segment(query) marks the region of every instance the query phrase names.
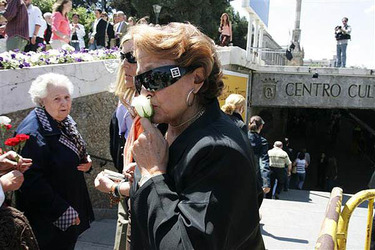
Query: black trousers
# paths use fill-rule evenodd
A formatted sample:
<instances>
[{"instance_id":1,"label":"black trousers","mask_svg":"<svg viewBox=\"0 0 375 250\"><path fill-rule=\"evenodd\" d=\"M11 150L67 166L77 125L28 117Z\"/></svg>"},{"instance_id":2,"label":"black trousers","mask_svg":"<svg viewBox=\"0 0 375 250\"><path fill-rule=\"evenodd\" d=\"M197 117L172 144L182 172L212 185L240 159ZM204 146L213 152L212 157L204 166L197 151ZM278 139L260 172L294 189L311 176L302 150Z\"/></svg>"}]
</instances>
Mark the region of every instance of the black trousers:
<instances>
[{"instance_id":1,"label":"black trousers","mask_svg":"<svg viewBox=\"0 0 375 250\"><path fill-rule=\"evenodd\" d=\"M36 52L39 46L38 45L38 44L43 43L44 39L40 37L36 37L36 40L35 44L31 44L31 37L29 41L29 42L26 46L24 50L24 52L27 52L32 51Z\"/></svg>"},{"instance_id":2,"label":"black trousers","mask_svg":"<svg viewBox=\"0 0 375 250\"><path fill-rule=\"evenodd\" d=\"M272 197L272 191L275 184L275 183L276 178L278 182L277 185L276 190L276 194L279 194L284 186L284 184L286 181L286 175L285 168L270 167L271 173L270 177L271 181L271 190L269 193Z\"/></svg>"}]
</instances>

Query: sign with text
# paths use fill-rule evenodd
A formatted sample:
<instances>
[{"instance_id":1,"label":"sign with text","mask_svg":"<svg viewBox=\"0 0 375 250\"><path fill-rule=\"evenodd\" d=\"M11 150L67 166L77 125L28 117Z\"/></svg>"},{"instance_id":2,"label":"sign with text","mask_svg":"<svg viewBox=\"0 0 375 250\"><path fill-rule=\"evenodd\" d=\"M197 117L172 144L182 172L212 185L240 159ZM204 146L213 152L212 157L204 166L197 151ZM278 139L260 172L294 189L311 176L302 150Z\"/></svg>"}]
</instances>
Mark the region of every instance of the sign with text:
<instances>
[{"instance_id":1,"label":"sign with text","mask_svg":"<svg viewBox=\"0 0 375 250\"><path fill-rule=\"evenodd\" d=\"M223 70L224 76L223 74L224 89L222 95L218 97L219 101L220 107L224 105L225 101L226 98L231 94L239 94L243 96L247 101L247 91L248 75L235 72L231 71ZM245 112L242 114L244 121L245 119L245 115L247 112L247 103L245 107L246 108Z\"/></svg>"},{"instance_id":2,"label":"sign with text","mask_svg":"<svg viewBox=\"0 0 375 250\"><path fill-rule=\"evenodd\" d=\"M253 77L253 85L251 94L252 106L267 106L290 107L333 108L350 108L375 109L375 77L350 77L335 75L319 75L318 78L312 78L312 74L307 75L299 74L278 74L254 72Z\"/></svg>"}]
</instances>

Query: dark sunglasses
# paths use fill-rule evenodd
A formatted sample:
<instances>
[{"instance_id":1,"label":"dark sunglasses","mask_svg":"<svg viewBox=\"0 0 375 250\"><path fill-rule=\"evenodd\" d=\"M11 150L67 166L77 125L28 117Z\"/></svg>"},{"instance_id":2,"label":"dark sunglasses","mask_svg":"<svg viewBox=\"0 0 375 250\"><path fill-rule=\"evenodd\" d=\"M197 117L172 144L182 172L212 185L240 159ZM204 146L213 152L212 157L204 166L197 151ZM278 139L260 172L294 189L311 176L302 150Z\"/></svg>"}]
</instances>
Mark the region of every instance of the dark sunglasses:
<instances>
[{"instance_id":1,"label":"dark sunglasses","mask_svg":"<svg viewBox=\"0 0 375 250\"><path fill-rule=\"evenodd\" d=\"M120 52L120 57L121 61L125 60L126 58L127 62L128 62L132 64L138 63L137 62L135 56L134 57L133 52L128 52L126 53Z\"/></svg>"},{"instance_id":2,"label":"dark sunglasses","mask_svg":"<svg viewBox=\"0 0 375 250\"><path fill-rule=\"evenodd\" d=\"M143 73L135 76L135 87L139 95L143 86L149 91L157 91L167 87L175 83L185 75L193 70L192 68L185 68L174 65L168 65L170 66L165 66L153 69Z\"/></svg>"}]
</instances>

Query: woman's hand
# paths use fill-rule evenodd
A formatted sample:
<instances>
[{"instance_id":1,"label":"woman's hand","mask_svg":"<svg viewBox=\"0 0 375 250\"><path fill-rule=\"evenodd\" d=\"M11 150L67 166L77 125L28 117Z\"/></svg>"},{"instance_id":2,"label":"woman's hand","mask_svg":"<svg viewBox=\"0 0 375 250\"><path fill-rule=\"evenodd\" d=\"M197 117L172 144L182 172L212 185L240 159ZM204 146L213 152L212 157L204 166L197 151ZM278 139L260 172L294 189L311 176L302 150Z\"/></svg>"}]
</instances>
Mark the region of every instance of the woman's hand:
<instances>
[{"instance_id":1,"label":"woman's hand","mask_svg":"<svg viewBox=\"0 0 375 250\"><path fill-rule=\"evenodd\" d=\"M24 177L22 173L17 170L14 170L0 177L0 184L2 187L4 192L18 190L21 186L24 180Z\"/></svg>"},{"instance_id":2,"label":"woman's hand","mask_svg":"<svg viewBox=\"0 0 375 250\"><path fill-rule=\"evenodd\" d=\"M100 172L97 176L94 181L95 188L104 193L108 193L110 192L112 187L114 184L114 182L106 176L102 173L104 172Z\"/></svg>"},{"instance_id":3,"label":"woman's hand","mask_svg":"<svg viewBox=\"0 0 375 250\"><path fill-rule=\"evenodd\" d=\"M73 225L79 225L80 224L80 220L79 217L77 217L72 224Z\"/></svg>"},{"instance_id":4,"label":"woman's hand","mask_svg":"<svg viewBox=\"0 0 375 250\"><path fill-rule=\"evenodd\" d=\"M139 167L143 176L151 175L151 177L156 175L165 174L168 161L168 144L158 129L153 126L149 120L145 118L141 118L140 121L144 131L138 138L135 142L132 151L134 157L138 167Z\"/></svg>"},{"instance_id":5,"label":"woman's hand","mask_svg":"<svg viewBox=\"0 0 375 250\"><path fill-rule=\"evenodd\" d=\"M87 163L80 164L77 168L79 171L85 172L89 171L92 165L92 161L89 155L87 155Z\"/></svg>"},{"instance_id":6,"label":"woman's hand","mask_svg":"<svg viewBox=\"0 0 375 250\"><path fill-rule=\"evenodd\" d=\"M0 173L6 173L10 171L15 169L18 170L23 173L32 165L32 160L27 158L23 158L15 152L14 151L10 151L2 155L0 155ZM18 157L18 161L17 163L17 159Z\"/></svg>"},{"instance_id":7,"label":"woman's hand","mask_svg":"<svg viewBox=\"0 0 375 250\"><path fill-rule=\"evenodd\" d=\"M134 179L134 174L135 168L137 164L135 163L132 163L128 164L125 168L124 166L123 173L130 183L132 183Z\"/></svg>"}]
</instances>

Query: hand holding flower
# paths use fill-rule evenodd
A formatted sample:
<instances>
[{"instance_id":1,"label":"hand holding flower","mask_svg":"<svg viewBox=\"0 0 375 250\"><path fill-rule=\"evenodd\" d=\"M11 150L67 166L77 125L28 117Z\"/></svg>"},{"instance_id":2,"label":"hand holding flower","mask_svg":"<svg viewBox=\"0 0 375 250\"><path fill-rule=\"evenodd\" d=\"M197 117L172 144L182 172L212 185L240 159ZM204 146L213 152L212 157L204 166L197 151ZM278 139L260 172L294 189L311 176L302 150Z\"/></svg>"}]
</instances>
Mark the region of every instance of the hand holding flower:
<instances>
[{"instance_id":1,"label":"hand holding flower","mask_svg":"<svg viewBox=\"0 0 375 250\"><path fill-rule=\"evenodd\" d=\"M165 174L168 160L168 144L158 129L154 127L148 119L142 118L140 121L144 130L144 131L138 138L135 142L132 151L134 157L138 167L141 169L142 177L148 175L151 177L156 175Z\"/></svg>"},{"instance_id":2,"label":"hand holding flower","mask_svg":"<svg viewBox=\"0 0 375 250\"><path fill-rule=\"evenodd\" d=\"M29 168L32 164L32 160L27 158L23 158L13 151L10 151L2 155L0 155L0 175L8 172L11 170L18 170L22 173L29 169ZM18 163L17 161L18 158Z\"/></svg>"}]
</instances>

